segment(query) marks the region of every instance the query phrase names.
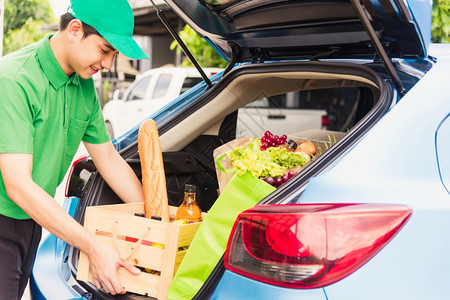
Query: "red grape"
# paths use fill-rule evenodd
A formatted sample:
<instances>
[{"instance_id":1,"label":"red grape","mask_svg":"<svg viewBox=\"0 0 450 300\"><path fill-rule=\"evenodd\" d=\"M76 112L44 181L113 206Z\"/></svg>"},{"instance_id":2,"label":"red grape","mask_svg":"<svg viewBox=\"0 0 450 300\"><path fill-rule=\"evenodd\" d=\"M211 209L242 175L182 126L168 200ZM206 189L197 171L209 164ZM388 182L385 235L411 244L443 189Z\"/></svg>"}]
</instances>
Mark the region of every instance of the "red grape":
<instances>
[{"instance_id":1,"label":"red grape","mask_svg":"<svg viewBox=\"0 0 450 300\"><path fill-rule=\"evenodd\" d=\"M265 180L268 184L273 185L274 185L275 181L273 177L266 177Z\"/></svg>"},{"instance_id":2,"label":"red grape","mask_svg":"<svg viewBox=\"0 0 450 300\"><path fill-rule=\"evenodd\" d=\"M270 147L275 147L286 144L287 138L288 137L284 134L280 136L272 134L270 131L266 131L262 137L261 136L261 141L262 145L261 150L265 150ZM267 147L266 144L263 143L267 143Z\"/></svg>"},{"instance_id":3,"label":"red grape","mask_svg":"<svg viewBox=\"0 0 450 300\"><path fill-rule=\"evenodd\" d=\"M281 186L283 182L282 183L282 178L280 177L276 177L274 178L275 182L275 186L277 187Z\"/></svg>"}]
</instances>

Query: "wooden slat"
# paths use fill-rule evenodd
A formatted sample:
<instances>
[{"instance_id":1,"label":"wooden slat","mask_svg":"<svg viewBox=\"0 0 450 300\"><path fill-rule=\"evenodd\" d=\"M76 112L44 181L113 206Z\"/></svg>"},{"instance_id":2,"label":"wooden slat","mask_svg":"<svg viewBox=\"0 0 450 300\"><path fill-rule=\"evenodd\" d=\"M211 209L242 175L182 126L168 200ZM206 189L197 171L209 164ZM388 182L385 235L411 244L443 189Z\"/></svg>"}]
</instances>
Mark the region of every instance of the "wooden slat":
<instances>
[{"instance_id":1,"label":"wooden slat","mask_svg":"<svg viewBox=\"0 0 450 300\"><path fill-rule=\"evenodd\" d=\"M144 213L144 206L143 202L139 203L129 203L119 204L107 205L95 206L95 209L104 209L109 211L113 211L126 214L133 215L136 213Z\"/></svg>"},{"instance_id":2,"label":"wooden slat","mask_svg":"<svg viewBox=\"0 0 450 300\"><path fill-rule=\"evenodd\" d=\"M191 242L195 235L201 223L200 222L198 223L194 223L190 224L180 225L180 233L178 237L178 247L188 246Z\"/></svg>"},{"instance_id":3,"label":"wooden slat","mask_svg":"<svg viewBox=\"0 0 450 300\"><path fill-rule=\"evenodd\" d=\"M162 262L164 253L164 249L160 249L152 246L140 245L137 250L132 257L128 260L134 265L141 267L147 268L158 271L161 271L163 267ZM134 243L118 240L118 245L120 254L125 257L132 253L132 252L136 246L136 243ZM101 236L97 236L101 241L115 248L112 238Z\"/></svg>"},{"instance_id":4,"label":"wooden slat","mask_svg":"<svg viewBox=\"0 0 450 300\"><path fill-rule=\"evenodd\" d=\"M159 298L157 299L167 299L167 292L170 284L173 277L175 265L175 258L178 252L178 238L180 231L180 226L174 224L170 224L166 233L166 240L163 258L162 264L163 268L161 272L161 282L159 286L159 292L158 290Z\"/></svg>"},{"instance_id":5,"label":"wooden slat","mask_svg":"<svg viewBox=\"0 0 450 300\"><path fill-rule=\"evenodd\" d=\"M162 300L167 300L167 292L175 272L186 254L186 250L178 251L179 247L189 246L201 223L181 224L167 223L133 215L137 213L143 213L144 209L143 203L133 203L90 207L86 208L84 227L90 232L96 235L98 239L114 248L118 247L121 258L127 258L138 245L135 241L144 238L143 242L128 260L135 265L147 269L159 271L160 275L151 274L144 272L136 276L121 267L118 271L119 279L127 291L150 296ZM89 273L89 262L87 256L80 251L77 279L92 282L92 278ZM173 218L178 207L169 206L169 213ZM157 247L150 245L153 243L158 243ZM116 242L112 239L116 235ZM205 212L201 216L206 217Z\"/></svg>"},{"instance_id":6,"label":"wooden slat","mask_svg":"<svg viewBox=\"0 0 450 300\"><path fill-rule=\"evenodd\" d=\"M90 275L89 268L89 263L87 255L82 252L80 252L79 261L78 260L77 278L78 280L85 281L93 282L92 276Z\"/></svg>"},{"instance_id":7,"label":"wooden slat","mask_svg":"<svg viewBox=\"0 0 450 300\"><path fill-rule=\"evenodd\" d=\"M175 275L181 262L186 254L187 250L183 250L178 252L175 258L174 275Z\"/></svg>"},{"instance_id":8,"label":"wooden slat","mask_svg":"<svg viewBox=\"0 0 450 300\"><path fill-rule=\"evenodd\" d=\"M93 229L86 227L93 233L97 231L104 231L112 233L116 230L116 234L140 239L147 231L150 227L150 231L146 238L146 240L163 244L165 241L165 233L170 224L163 222L121 213L108 211L106 210L100 209L98 210L92 210L90 218L95 218L94 232L91 231Z\"/></svg>"},{"instance_id":9,"label":"wooden slat","mask_svg":"<svg viewBox=\"0 0 450 300\"><path fill-rule=\"evenodd\" d=\"M142 272L138 275L134 275L130 273L125 269L121 268L118 272L120 280L125 290L134 292L142 295L146 295L160 299L164 299L159 297L158 296L158 287L160 284L161 279L160 276Z\"/></svg>"}]
</instances>

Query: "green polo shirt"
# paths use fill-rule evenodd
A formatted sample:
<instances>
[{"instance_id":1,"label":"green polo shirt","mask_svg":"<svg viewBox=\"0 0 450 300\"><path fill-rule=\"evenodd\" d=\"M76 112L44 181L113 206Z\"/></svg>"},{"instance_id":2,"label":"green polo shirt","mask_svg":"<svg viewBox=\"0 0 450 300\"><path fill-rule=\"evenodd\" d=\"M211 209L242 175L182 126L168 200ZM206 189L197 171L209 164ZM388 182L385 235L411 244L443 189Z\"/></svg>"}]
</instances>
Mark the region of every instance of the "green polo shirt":
<instances>
[{"instance_id":1,"label":"green polo shirt","mask_svg":"<svg viewBox=\"0 0 450 300\"><path fill-rule=\"evenodd\" d=\"M97 144L108 142L110 138L105 125L92 79L84 80L74 73L70 78L65 74L54 56L49 43L51 35L47 35L44 39L15 52L0 58L0 153L24 153L33 155L32 179L49 194L54 197L57 186L61 183L81 141ZM17 219L26 219L31 218L7 196L3 180L0 175L0 214Z\"/></svg>"}]
</instances>

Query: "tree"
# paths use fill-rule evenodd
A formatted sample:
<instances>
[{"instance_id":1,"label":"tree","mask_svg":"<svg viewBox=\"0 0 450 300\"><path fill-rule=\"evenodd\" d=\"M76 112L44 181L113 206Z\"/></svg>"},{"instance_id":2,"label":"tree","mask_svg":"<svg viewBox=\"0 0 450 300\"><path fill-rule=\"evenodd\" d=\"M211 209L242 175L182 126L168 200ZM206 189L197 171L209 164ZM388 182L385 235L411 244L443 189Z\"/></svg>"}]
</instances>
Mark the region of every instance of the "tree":
<instances>
[{"instance_id":1,"label":"tree","mask_svg":"<svg viewBox=\"0 0 450 300\"><path fill-rule=\"evenodd\" d=\"M227 62L223 58L203 39L189 26L186 24L182 31L179 32L180 37L192 54L197 60L201 67L215 67L224 68L227 66ZM175 50L178 52L183 50L181 48L176 41L173 41L170 47L171 50L177 49ZM181 66L192 66L192 64L187 58L183 60Z\"/></svg>"},{"instance_id":2,"label":"tree","mask_svg":"<svg viewBox=\"0 0 450 300\"><path fill-rule=\"evenodd\" d=\"M3 46L4 54L14 51L26 45L39 40L48 32L40 29L42 25L55 22L55 18L48 0L5 0L4 17L4 26L3 31L4 37Z\"/></svg>"},{"instance_id":3,"label":"tree","mask_svg":"<svg viewBox=\"0 0 450 300\"><path fill-rule=\"evenodd\" d=\"M5 54L12 52L21 48L24 46L39 40L49 31L42 31L40 28L43 23L42 21L35 21L30 17L21 28L14 30L9 30L8 34L4 40L3 50Z\"/></svg>"},{"instance_id":4,"label":"tree","mask_svg":"<svg viewBox=\"0 0 450 300\"><path fill-rule=\"evenodd\" d=\"M432 42L437 43L450 43L450 0L433 0L432 23Z\"/></svg>"}]
</instances>

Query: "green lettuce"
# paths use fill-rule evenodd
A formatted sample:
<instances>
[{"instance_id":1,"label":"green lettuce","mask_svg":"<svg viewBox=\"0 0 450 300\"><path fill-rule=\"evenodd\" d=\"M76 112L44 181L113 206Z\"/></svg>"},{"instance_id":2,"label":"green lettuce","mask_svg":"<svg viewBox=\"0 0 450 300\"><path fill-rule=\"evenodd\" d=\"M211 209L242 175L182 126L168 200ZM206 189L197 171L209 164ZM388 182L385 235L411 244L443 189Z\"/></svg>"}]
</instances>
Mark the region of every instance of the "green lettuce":
<instances>
[{"instance_id":1,"label":"green lettuce","mask_svg":"<svg viewBox=\"0 0 450 300\"><path fill-rule=\"evenodd\" d=\"M302 155L294 152L288 152L284 147L270 147L264 151L260 150L261 146L261 140L258 138L250 138L248 143L243 146L236 146L228 154L230 161L238 174L242 175L248 171L256 177L277 177L282 176L285 170L292 167L300 165L303 166L306 161Z\"/></svg>"}]
</instances>

